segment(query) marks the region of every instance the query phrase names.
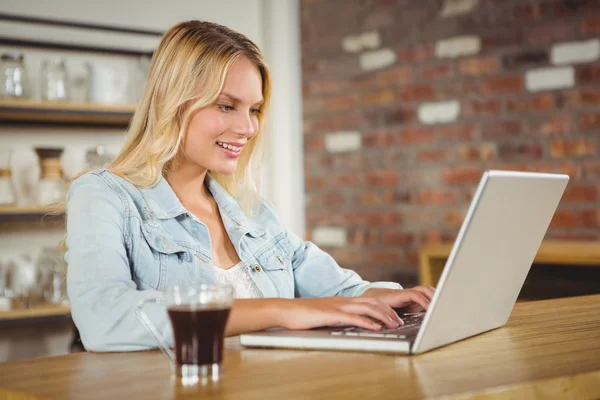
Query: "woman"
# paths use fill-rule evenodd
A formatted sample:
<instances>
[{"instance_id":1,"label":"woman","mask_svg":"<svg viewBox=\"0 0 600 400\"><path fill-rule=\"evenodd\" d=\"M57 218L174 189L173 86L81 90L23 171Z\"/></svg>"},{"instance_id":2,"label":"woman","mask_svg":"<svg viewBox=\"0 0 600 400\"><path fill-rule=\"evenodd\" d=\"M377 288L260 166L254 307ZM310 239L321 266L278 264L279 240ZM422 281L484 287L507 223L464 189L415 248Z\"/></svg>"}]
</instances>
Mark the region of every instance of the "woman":
<instances>
[{"instance_id":1,"label":"woman","mask_svg":"<svg viewBox=\"0 0 600 400\"><path fill-rule=\"evenodd\" d=\"M67 201L67 238L68 290L73 316L85 347L93 351L126 351L156 347L154 341L134 315L134 307L140 300L154 296L169 285L217 281L229 278L235 283L236 295L226 330L226 336L275 327L301 329L344 323L375 330L383 326L396 327L402 323L392 307L405 307L410 311L426 309L434 291L426 286L404 291L397 283L371 283L364 281L354 272L340 268L333 259L310 242L305 242L282 227L272 206L258 196L254 179L262 139L259 129L268 105L271 90L269 72L257 47L243 35L211 22L188 21L174 26L166 32L155 53L143 96L133 119L122 151L108 169L86 173L72 182ZM155 305L145 308L154 324L161 329L166 340L173 342L165 309Z\"/></svg>"}]
</instances>

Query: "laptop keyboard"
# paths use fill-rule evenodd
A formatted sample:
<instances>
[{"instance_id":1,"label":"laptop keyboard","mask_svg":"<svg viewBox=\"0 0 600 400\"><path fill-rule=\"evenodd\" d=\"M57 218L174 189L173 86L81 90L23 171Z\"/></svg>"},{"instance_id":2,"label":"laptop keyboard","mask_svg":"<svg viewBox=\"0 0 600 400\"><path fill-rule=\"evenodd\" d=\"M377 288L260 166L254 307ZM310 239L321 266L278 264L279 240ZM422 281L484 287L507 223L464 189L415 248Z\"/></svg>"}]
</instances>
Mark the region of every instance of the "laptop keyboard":
<instances>
[{"instance_id":1,"label":"laptop keyboard","mask_svg":"<svg viewBox=\"0 0 600 400\"><path fill-rule=\"evenodd\" d=\"M404 325L397 328L389 329L385 328L378 331L374 331L357 327L350 327L339 330L332 331L330 335L341 336L348 336L367 337L378 338L401 339L406 339L407 337L416 335L425 316L425 312L419 313L403 313L399 314L400 318L404 321Z\"/></svg>"}]
</instances>

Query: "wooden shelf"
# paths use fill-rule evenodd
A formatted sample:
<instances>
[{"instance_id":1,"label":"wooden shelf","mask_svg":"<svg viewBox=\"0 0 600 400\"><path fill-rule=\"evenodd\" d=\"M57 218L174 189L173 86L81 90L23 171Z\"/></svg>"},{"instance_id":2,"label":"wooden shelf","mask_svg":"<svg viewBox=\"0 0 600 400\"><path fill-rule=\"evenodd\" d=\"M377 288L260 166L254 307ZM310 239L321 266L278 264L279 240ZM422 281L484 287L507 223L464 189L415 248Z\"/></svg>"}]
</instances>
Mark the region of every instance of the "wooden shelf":
<instances>
[{"instance_id":1,"label":"wooden shelf","mask_svg":"<svg viewBox=\"0 0 600 400\"><path fill-rule=\"evenodd\" d=\"M65 316L70 315L71 310L69 306L51 305L45 305L37 307L28 309L16 309L8 311L0 311L0 321L13 320L20 320L44 317L59 316Z\"/></svg>"},{"instance_id":2,"label":"wooden shelf","mask_svg":"<svg viewBox=\"0 0 600 400\"><path fill-rule=\"evenodd\" d=\"M66 125L72 124L79 125L85 125L118 126L125 127L129 124L137 105L107 105L91 103L65 103L41 102L26 100L0 100L0 122L31 123L57 124Z\"/></svg>"}]
</instances>

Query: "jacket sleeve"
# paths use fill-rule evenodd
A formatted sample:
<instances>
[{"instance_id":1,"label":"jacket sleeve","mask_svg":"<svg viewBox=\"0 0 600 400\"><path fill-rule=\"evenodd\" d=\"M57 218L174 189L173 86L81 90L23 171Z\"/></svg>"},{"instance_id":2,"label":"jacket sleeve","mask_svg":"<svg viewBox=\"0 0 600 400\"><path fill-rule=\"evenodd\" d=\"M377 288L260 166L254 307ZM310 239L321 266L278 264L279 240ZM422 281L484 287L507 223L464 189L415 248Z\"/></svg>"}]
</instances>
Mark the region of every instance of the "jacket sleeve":
<instances>
[{"instance_id":1,"label":"jacket sleeve","mask_svg":"<svg viewBox=\"0 0 600 400\"><path fill-rule=\"evenodd\" d=\"M157 342L144 327L135 314L135 308L141 302L161 295L158 291L150 290L138 291L132 278L126 243L130 240L131 233L125 229L125 203L118 192L112 189L102 176L89 172L73 182L69 191L66 209L67 219L67 231L65 260L67 264L67 290L71 307L72 317L80 333L83 344L88 351L125 351L142 350L157 347ZM165 306L153 302L146 305L143 309L169 346L173 341L169 321Z\"/></svg>"},{"instance_id":2,"label":"jacket sleeve","mask_svg":"<svg viewBox=\"0 0 600 400\"><path fill-rule=\"evenodd\" d=\"M369 288L379 288L402 289L401 284L390 282L371 282L363 280L356 272L348 269L341 268L331 256L310 241L305 241L298 236L288 230L286 234L293 251L292 262L295 290L295 297L318 297L341 296L360 296ZM265 201L265 205L279 221L276 210L270 202Z\"/></svg>"},{"instance_id":3,"label":"jacket sleeve","mask_svg":"<svg viewBox=\"0 0 600 400\"><path fill-rule=\"evenodd\" d=\"M318 297L341 296L361 296L367 289L374 288L402 289L401 284L390 282L369 282L364 280L354 271L340 267L332 257L313 243L309 241L304 241L295 234L288 232L288 238L294 249L292 264L294 273L296 297Z\"/></svg>"}]
</instances>

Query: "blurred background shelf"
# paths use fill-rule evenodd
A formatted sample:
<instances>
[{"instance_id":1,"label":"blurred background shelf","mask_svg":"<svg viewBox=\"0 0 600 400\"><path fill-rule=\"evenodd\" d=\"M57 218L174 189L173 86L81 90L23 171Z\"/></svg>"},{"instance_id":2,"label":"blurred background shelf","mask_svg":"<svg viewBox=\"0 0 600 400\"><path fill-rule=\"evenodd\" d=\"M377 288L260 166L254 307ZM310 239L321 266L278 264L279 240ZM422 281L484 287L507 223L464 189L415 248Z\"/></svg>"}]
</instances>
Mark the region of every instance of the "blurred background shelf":
<instances>
[{"instance_id":1,"label":"blurred background shelf","mask_svg":"<svg viewBox=\"0 0 600 400\"><path fill-rule=\"evenodd\" d=\"M14 206L0 206L0 222L9 221L32 220L40 221L38 220L50 220L55 221L61 218L63 215L62 213L56 214L52 208L40 206L28 206L24 207Z\"/></svg>"},{"instance_id":2,"label":"blurred background shelf","mask_svg":"<svg viewBox=\"0 0 600 400\"><path fill-rule=\"evenodd\" d=\"M30 124L35 123L69 125L90 125L122 127L127 127L131 119L136 108L136 105L106 105L90 103L61 103L41 102L25 100L15 101L2 100L0 103L0 122L9 123L25 123Z\"/></svg>"},{"instance_id":3,"label":"blurred background shelf","mask_svg":"<svg viewBox=\"0 0 600 400\"><path fill-rule=\"evenodd\" d=\"M21 309L16 309L8 311L0 311L0 321L17 320L23 320L46 317L57 317L64 316L66 317L70 315L71 310L69 306L57 305L44 305L33 308Z\"/></svg>"}]
</instances>

